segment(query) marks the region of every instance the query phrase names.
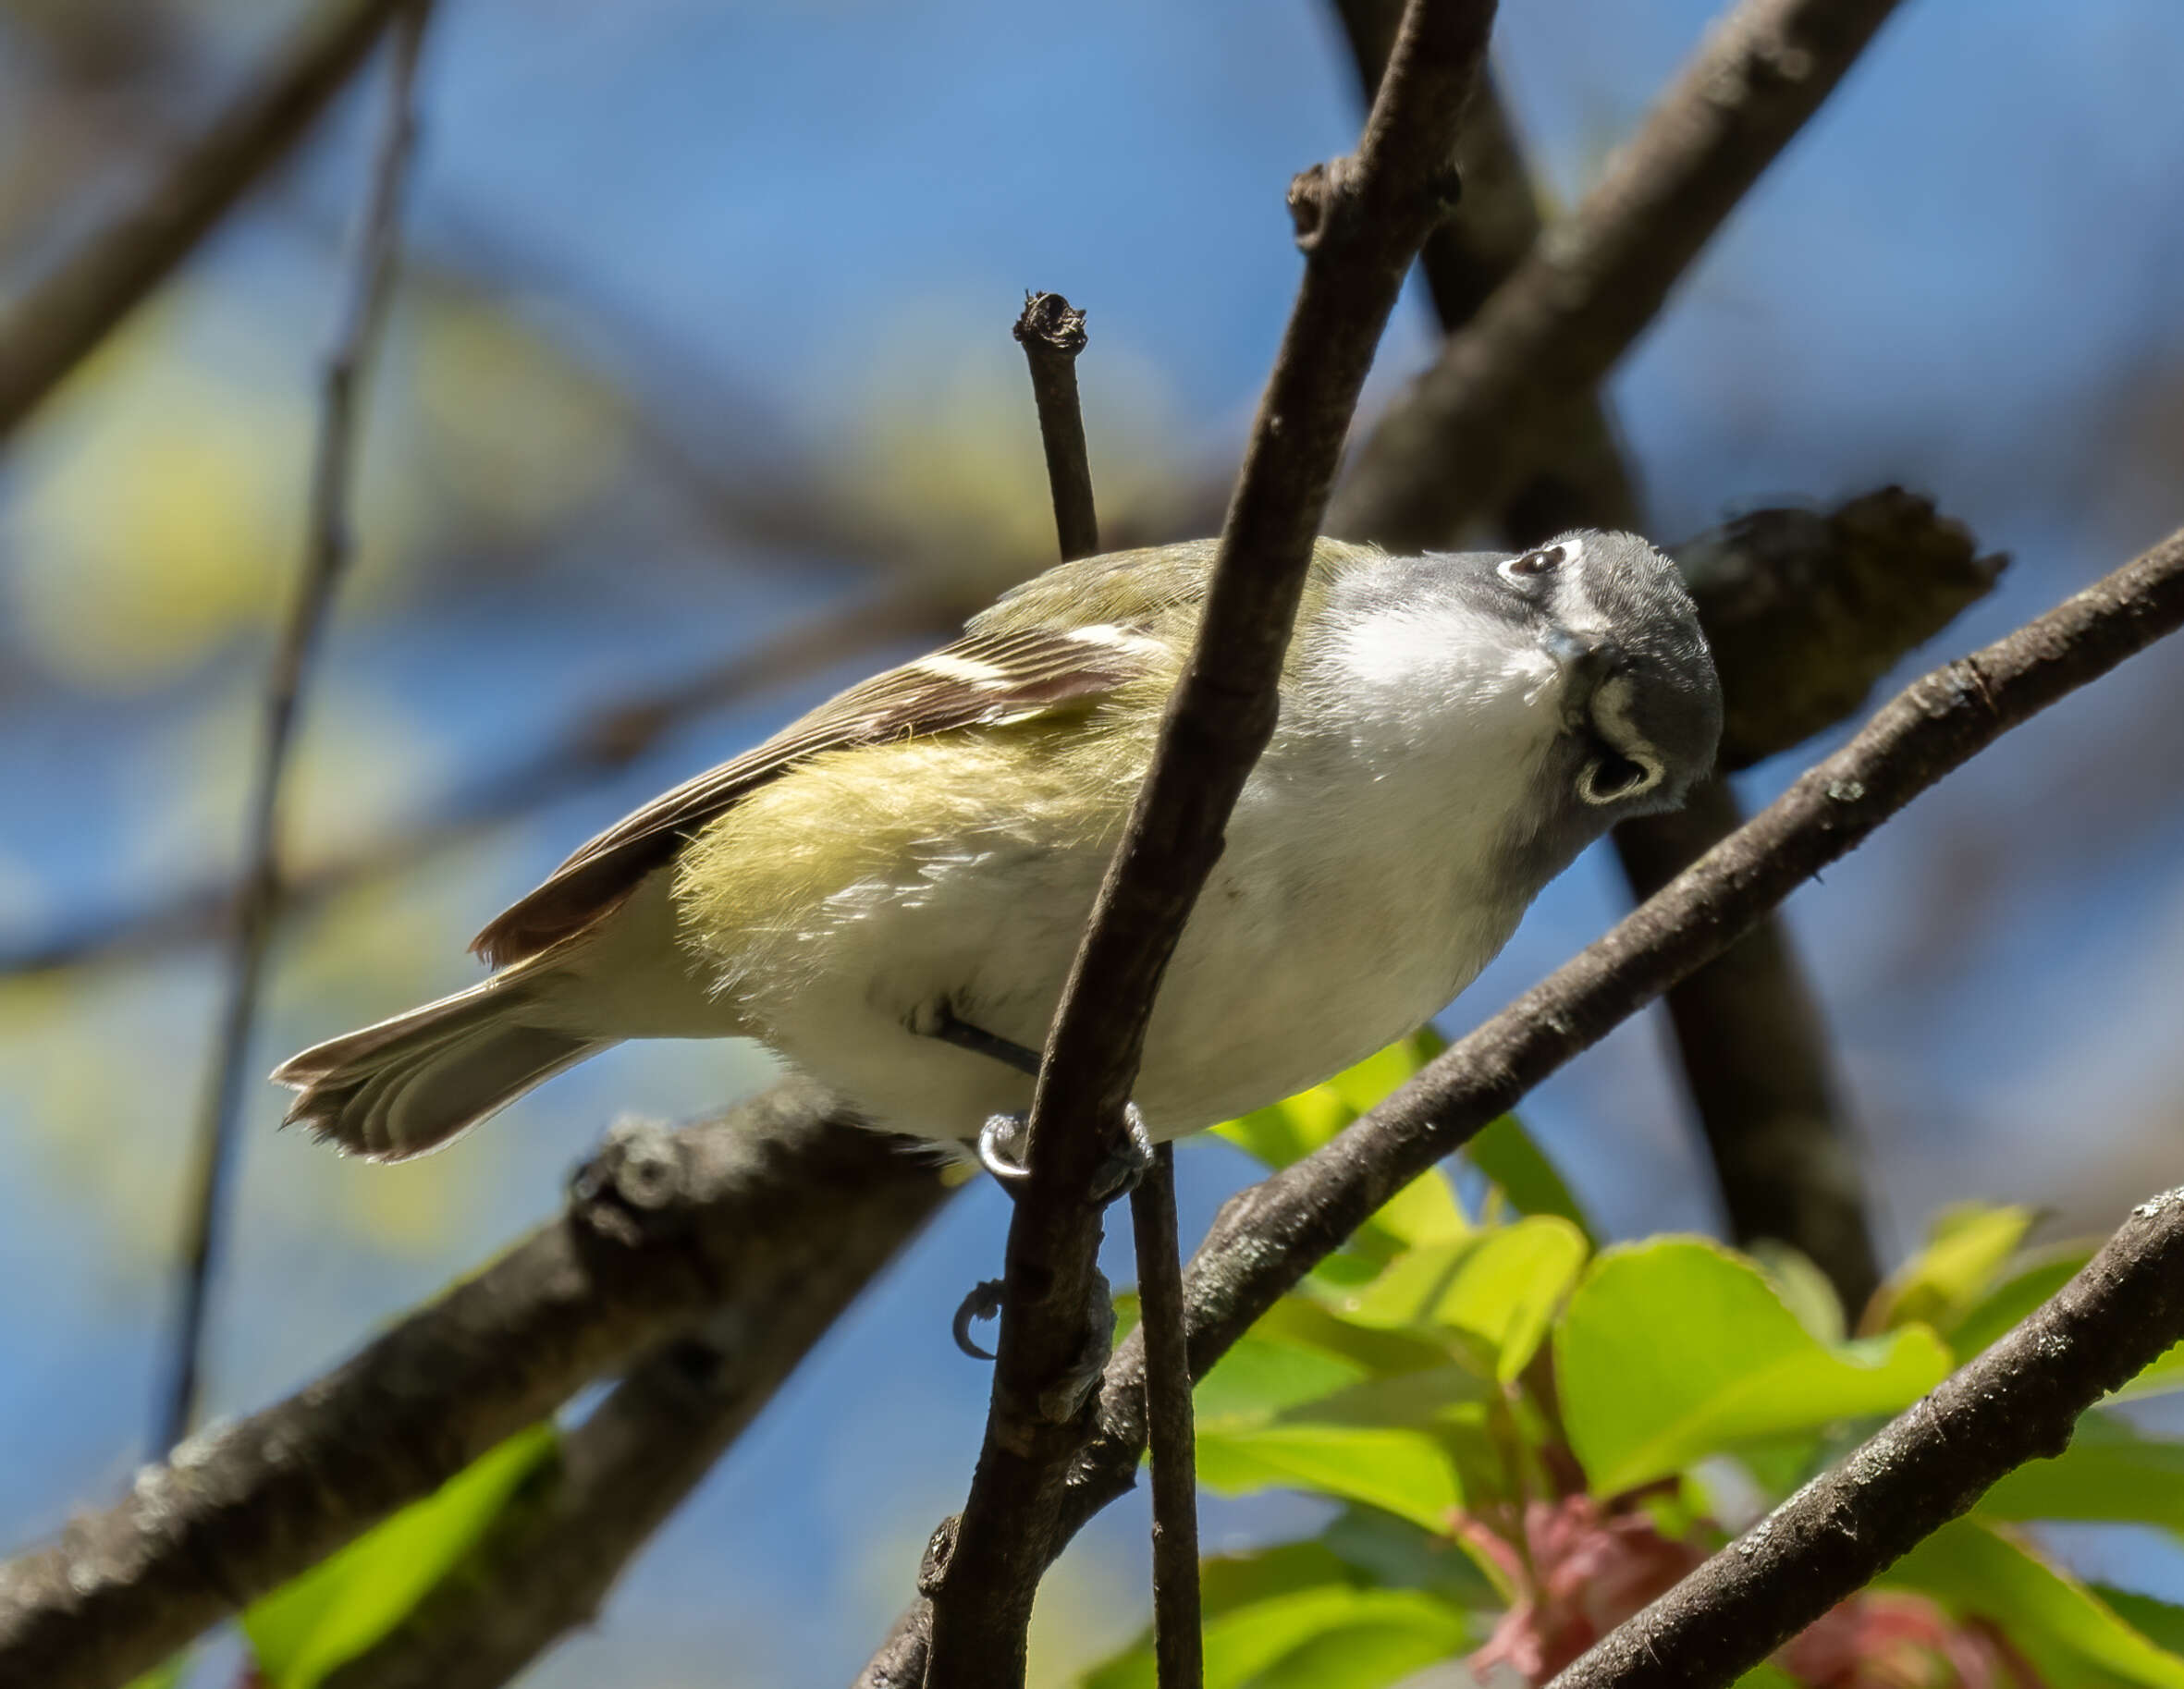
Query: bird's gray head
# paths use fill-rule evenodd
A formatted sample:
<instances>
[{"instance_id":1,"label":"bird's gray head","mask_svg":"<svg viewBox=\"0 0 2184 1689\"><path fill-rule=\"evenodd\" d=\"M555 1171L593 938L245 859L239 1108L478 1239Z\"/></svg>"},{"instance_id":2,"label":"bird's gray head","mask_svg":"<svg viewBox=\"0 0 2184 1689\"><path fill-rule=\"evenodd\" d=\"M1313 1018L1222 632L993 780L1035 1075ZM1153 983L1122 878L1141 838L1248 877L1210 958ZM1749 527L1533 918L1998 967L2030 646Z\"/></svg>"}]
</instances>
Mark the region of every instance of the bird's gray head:
<instances>
[{"instance_id":1,"label":"bird's gray head","mask_svg":"<svg viewBox=\"0 0 2184 1689\"><path fill-rule=\"evenodd\" d=\"M1723 722L1719 682L1692 604L1671 560L1636 534L1577 531L1523 553L1471 553L1379 558L1344 576L1329 607L1343 686L1370 690L1407 717L1398 729L1420 756L1442 755L1451 802L1490 807L1505 817L1503 846L1515 854L1515 875L1534 888L1618 821L1675 807L1712 763Z\"/></svg>"}]
</instances>

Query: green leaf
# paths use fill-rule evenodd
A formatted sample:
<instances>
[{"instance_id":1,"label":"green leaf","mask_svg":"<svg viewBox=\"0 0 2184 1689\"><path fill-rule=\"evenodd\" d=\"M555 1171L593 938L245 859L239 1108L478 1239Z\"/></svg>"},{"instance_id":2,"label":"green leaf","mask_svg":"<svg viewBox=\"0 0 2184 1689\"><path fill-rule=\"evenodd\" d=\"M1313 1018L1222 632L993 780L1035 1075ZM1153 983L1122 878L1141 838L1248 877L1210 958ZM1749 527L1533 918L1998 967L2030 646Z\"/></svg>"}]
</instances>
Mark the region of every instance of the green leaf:
<instances>
[{"instance_id":1,"label":"green leaf","mask_svg":"<svg viewBox=\"0 0 2184 1689\"><path fill-rule=\"evenodd\" d=\"M1483 1569L1464 1541L1438 1529L1429 1530L1370 1506L1348 1505L1320 1531L1318 1541L1357 1573L1354 1581L1380 1587L1415 1588L1430 1592L1453 1606L1467 1611L1482 1611L1505 1606L1506 1597Z\"/></svg>"},{"instance_id":2,"label":"green leaf","mask_svg":"<svg viewBox=\"0 0 2184 1689\"><path fill-rule=\"evenodd\" d=\"M1454 1461L1440 1442L1427 1432L1399 1427L1282 1422L1256 1426L1199 1427L1196 1465L1200 1483L1223 1493L1246 1493L1269 1487L1300 1488L1376 1506L1430 1530L1446 1530L1451 1511L1461 1503L1461 1489Z\"/></svg>"},{"instance_id":3,"label":"green leaf","mask_svg":"<svg viewBox=\"0 0 2184 1689\"><path fill-rule=\"evenodd\" d=\"M1468 1366L1454 1364L1373 1377L1322 1397L1287 1409L1274 1417L1276 1423L1299 1423L1424 1429L1440 1421L1459 1414L1476 1419L1493 1391L1489 1382Z\"/></svg>"},{"instance_id":4,"label":"green leaf","mask_svg":"<svg viewBox=\"0 0 2184 1689\"><path fill-rule=\"evenodd\" d=\"M2033 1461L2007 1474L1979 1500L1977 1512L1995 1519L2131 1523L2157 1526L2184 1536L2184 1444L2144 1438L2123 1420L2095 1412L2081 1417L2070 1446L2060 1457Z\"/></svg>"},{"instance_id":5,"label":"green leaf","mask_svg":"<svg viewBox=\"0 0 2184 1689\"><path fill-rule=\"evenodd\" d=\"M2062 1289L2092 1257L2092 1249L2083 1244L2059 1245L2023 1263L2013 1275L1997 1284L1964 1316L1948 1336L1958 1361L1969 1360L1987 1349ZM2166 1350L2137 1376L2109 1398L2112 1401L2133 1400L2184 1389L2184 1342Z\"/></svg>"},{"instance_id":6,"label":"green leaf","mask_svg":"<svg viewBox=\"0 0 2184 1689\"><path fill-rule=\"evenodd\" d=\"M1316 1150L1417 1073L1445 1045L1429 1026L1313 1088L1211 1130L1270 1168L1285 1167ZM1354 1242L1361 1252L1382 1260L1402 1246L1464 1235L1471 1229L1451 1185L1439 1169L1429 1169L1382 1206Z\"/></svg>"},{"instance_id":7,"label":"green leaf","mask_svg":"<svg viewBox=\"0 0 2184 1689\"><path fill-rule=\"evenodd\" d=\"M1596 1494L1610 1495L1680 1470L1711 1454L1853 1418L1889 1413L1907 1405L1946 1376L1950 1357L1939 1340L1920 1327L1883 1338L1830 1346L1812 1337L1752 1263L1704 1240L1669 1238L1610 1250L1598 1256L1573 1295L1555 1333L1555 1357L1564 1423Z\"/></svg>"},{"instance_id":8,"label":"green leaf","mask_svg":"<svg viewBox=\"0 0 2184 1689\"><path fill-rule=\"evenodd\" d=\"M1927 1246L1887 1278L1860 1323L1861 1331L1886 1330L1917 1321L1946 1333L1986 1294L2038 1217L2029 1207L1968 1204L1944 1210L1932 1224Z\"/></svg>"},{"instance_id":9,"label":"green leaf","mask_svg":"<svg viewBox=\"0 0 2184 1689\"><path fill-rule=\"evenodd\" d=\"M1811 1334L1826 1344L1840 1342L1847 1335L1845 1312L1834 1287L1821 1268L1803 1252L1776 1239L1757 1239L1747 1251L1787 1306Z\"/></svg>"},{"instance_id":10,"label":"green leaf","mask_svg":"<svg viewBox=\"0 0 2184 1689\"><path fill-rule=\"evenodd\" d=\"M2128 1623L2155 1644L2172 1654L2184 1655L2184 1608L2137 1592L2099 1584L2089 1585L2096 1597Z\"/></svg>"},{"instance_id":11,"label":"green leaf","mask_svg":"<svg viewBox=\"0 0 2184 1689\"><path fill-rule=\"evenodd\" d=\"M1270 1320L1264 1320L1245 1332L1196 1386L1193 1399L1200 1429L1231 1422L1258 1424L1284 1408L1319 1399L1371 1376L1367 1367L1322 1348L1297 1340L1292 1333L1270 1328Z\"/></svg>"},{"instance_id":12,"label":"green leaf","mask_svg":"<svg viewBox=\"0 0 2184 1689\"><path fill-rule=\"evenodd\" d=\"M1209 1611L1204 1625L1205 1689L1380 1689L1417 1669L1460 1652L1471 1642L1469 1618L1421 1591L1363 1588L1331 1581L1320 1586L1296 1589L1215 1615ZM1153 1689L1156 1680L1149 1634L1123 1655L1097 1668L1081 1680L1085 1689Z\"/></svg>"},{"instance_id":13,"label":"green leaf","mask_svg":"<svg viewBox=\"0 0 2184 1689\"><path fill-rule=\"evenodd\" d=\"M519 1432L448 1481L436 1493L400 1511L325 1561L251 1606L241 1622L261 1672L272 1689L311 1689L334 1669L362 1653L388 1634L477 1542L524 1482L558 1457L558 1437L550 1422Z\"/></svg>"},{"instance_id":14,"label":"green leaf","mask_svg":"<svg viewBox=\"0 0 2184 1689\"><path fill-rule=\"evenodd\" d=\"M2111 1689L2117 1682L2156 1689L2184 1689L2184 1660L2152 1641L2092 1591L1993 1527L1972 1519L1954 1520L1916 1547L1884 1574L1881 1582L1930 1594L1957 1613L1980 1617L1994 1624L2034 1666L2050 1689Z\"/></svg>"},{"instance_id":15,"label":"green leaf","mask_svg":"<svg viewBox=\"0 0 2184 1689\"><path fill-rule=\"evenodd\" d=\"M1959 1362L1969 1360L1985 1350L2060 1290L2090 1260L2092 1251L2084 1245L2061 1245L2022 1263L2016 1271L1994 1286L1966 1312L1946 1336Z\"/></svg>"},{"instance_id":16,"label":"green leaf","mask_svg":"<svg viewBox=\"0 0 2184 1689\"><path fill-rule=\"evenodd\" d=\"M1781 1668L1772 1663L1763 1661L1736 1679L1731 1689L1803 1689L1798 1681Z\"/></svg>"},{"instance_id":17,"label":"green leaf","mask_svg":"<svg viewBox=\"0 0 2184 1689\"><path fill-rule=\"evenodd\" d=\"M1532 1217L1456 1241L1416 1247L1396 1257L1373 1284L1346 1300L1341 1312L1357 1324L1392 1328L1445 1328L1478 1339L1492 1357L1494 1376L1504 1383L1520 1374L1541 1340L1553 1312L1575 1281L1589 1251L1583 1232L1566 1218Z\"/></svg>"},{"instance_id":18,"label":"green leaf","mask_svg":"<svg viewBox=\"0 0 2184 1689\"><path fill-rule=\"evenodd\" d=\"M1600 1237L1559 1171L1514 1115L1502 1115L1476 1135L1462 1152L1473 1166L1501 1191L1519 1213L1557 1216L1577 1226L1587 1241L1589 1251L1599 1247Z\"/></svg>"}]
</instances>

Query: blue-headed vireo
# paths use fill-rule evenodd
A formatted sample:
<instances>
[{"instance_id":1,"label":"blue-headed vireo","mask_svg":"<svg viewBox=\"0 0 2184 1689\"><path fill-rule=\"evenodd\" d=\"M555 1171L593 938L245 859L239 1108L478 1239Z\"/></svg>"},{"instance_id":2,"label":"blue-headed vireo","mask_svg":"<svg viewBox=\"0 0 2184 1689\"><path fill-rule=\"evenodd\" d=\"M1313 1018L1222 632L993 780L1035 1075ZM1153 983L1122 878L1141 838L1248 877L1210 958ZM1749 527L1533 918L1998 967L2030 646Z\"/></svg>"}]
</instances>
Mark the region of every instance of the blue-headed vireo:
<instances>
[{"instance_id":1,"label":"blue-headed vireo","mask_svg":"<svg viewBox=\"0 0 2184 1689\"><path fill-rule=\"evenodd\" d=\"M476 986L296 1055L273 1076L299 1092L288 1115L348 1150L390 1161L429 1151L562 1070L625 1038L745 1036L762 1040L882 1128L938 1140L973 1140L989 1119L1028 1108L1031 1080L947 1034L1035 1050L1041 1046L1102 875L1125 824L1198 617L1216 546L1207 540L1084 559L1056 568L1004 595L951 644L848 690L751 752L678 787L589 842L481 933L473 947L497 971ZM1201 1129L1308 1087L1412 1030L1448 1002L1496 954L1540 888L1616 821L1674 806L1712 761L1723 719L1718 682L1692 606L1670 560L1636 535L1587 532L1525 552L1401 556L1324 539L1317 545L1282 678L1279 727L1235 807L1222 854L1183 934L1155 1005L1135 1095L1147 1129L1160 1140Z\"/></svg>"}]
</instances>

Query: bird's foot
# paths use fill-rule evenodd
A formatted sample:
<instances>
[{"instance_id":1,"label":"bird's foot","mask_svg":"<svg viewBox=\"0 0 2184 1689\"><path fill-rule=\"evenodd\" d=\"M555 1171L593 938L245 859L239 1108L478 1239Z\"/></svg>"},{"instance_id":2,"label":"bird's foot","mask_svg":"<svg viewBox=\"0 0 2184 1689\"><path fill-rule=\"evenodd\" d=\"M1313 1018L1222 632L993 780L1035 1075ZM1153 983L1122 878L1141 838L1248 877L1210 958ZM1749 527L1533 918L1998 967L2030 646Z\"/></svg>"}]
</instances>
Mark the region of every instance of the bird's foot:
<instances>
[{"instance_id":1,"label":"bird's foot","mask_svg":"<svg viewBox=\"0 0 2184 1689\"><path fill-rule=\"evenodd\" d=\"M1078 1357L1060 1378L1038 1395L1038 1413L1049 1423L1062 1424L1074 1419L1100 1383L1112 1351L1114 1314L1108 1280L1095 1269L1086 1311L1086 1340ZM978 1346L970 1334L975 1322L998 1316L1001 1307L1003 1282L995 1279L978 1283L960 1304L952 1323L952 1332L959 1351L973 1358L993 1362L995 1354Z\"/></svg>"},{"instance_id":2,"label":"bird's foot","mask_svg":"<svg viewBox=\"0 0 2184 1689\"><path fill-rule=\"evenodd\" d=\"M1095 1204L1104 1206L1135 1190L1153 1159L1153 1145L1141 1113L1134 1103L1124 1104L1124 1136L1095 1170L1088 1193ZM984 1122L975 1144L978 1163L1007 1188L1020 1185L1030 1174L1023 1160L1027 1144L1027 1120L1023 1114L996 1114Z\"/></svg>"}]
</instances>

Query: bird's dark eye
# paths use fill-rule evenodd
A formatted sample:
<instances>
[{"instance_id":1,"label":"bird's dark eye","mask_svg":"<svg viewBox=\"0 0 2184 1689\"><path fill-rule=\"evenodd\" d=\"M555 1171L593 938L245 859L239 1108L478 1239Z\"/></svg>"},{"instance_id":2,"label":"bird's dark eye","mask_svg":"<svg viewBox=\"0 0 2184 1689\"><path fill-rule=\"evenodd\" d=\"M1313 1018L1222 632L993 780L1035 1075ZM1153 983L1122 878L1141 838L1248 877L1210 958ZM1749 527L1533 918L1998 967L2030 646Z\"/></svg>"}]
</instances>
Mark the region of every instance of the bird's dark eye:
<instances>
[{"instance_id":1,"label":"bird's dark eye","mask_svg":"<svg viewBox=\"0 0 2184 1689\"><path fill-rule=\"evenodd\" d=\"M1601 806L1645 792L1661 780L1663 771L1658 763L1635 759L1603 747L1594 759L1587 763L1578 778L1578 794L1586 802Z\"/></svg>"},{"instance_id":2,"label":"bird's dark eye","mask_svg":"<svg viewBox=\"0 0 2184 1689\"><path fill-rule=\"evenodd\" d=\"M1567 560L1568 546L1559 544L1536 549L1506 560L1498 566L1498 571L1506 579L1515 580L1544 575Z\"/></svg>"}]
</instances>

